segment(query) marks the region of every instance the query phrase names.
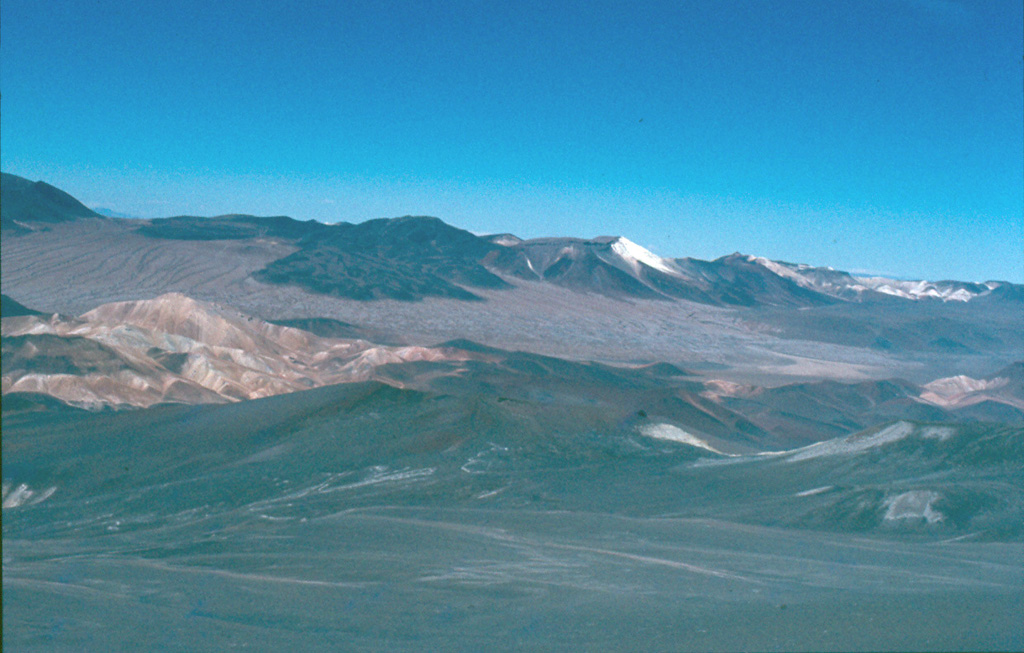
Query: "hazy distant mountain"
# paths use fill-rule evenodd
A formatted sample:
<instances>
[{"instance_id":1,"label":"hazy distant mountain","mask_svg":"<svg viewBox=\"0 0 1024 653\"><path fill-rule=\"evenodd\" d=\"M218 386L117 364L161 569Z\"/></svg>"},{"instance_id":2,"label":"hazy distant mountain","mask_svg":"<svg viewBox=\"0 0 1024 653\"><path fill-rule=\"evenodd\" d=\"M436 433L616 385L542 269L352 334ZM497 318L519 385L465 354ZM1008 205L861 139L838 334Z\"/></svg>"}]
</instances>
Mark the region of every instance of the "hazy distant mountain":
<instances>
[{"instance_id":1,"label":"hazy distant mountain","mask_svg":"<svg viewBox=\"0 0 1024 653\"><path fill-rule=\"evenodd\" d=\"M42 181L35 182L7 173L0 173L0 227L15 233L28 231L34 223L50 224L67 222L85 218L102 218L102 216L87 207L70 195Z\"/></svg>"},{"instance_id":2,"label":"hazy distant mountain","mask_svg":"<svg viewBox=\"0 0 1024 653\"><path fill-rule=\"evenodd\" d=\"M124 219L141 219L137 216L122 212L106 207L91 207L92 210L101 215L108 217Z\"/></svg>"},{"instance_id":3,"label":"hazy distant mountain","mask_svg":"<svg viewBox=\"0 0 1024 653\"><path fill-rule=\"evenodd\" d=\"M436 296L468 300L479 299L471 288L506 289L510 284L499 276L550 283L577 291L618 298L681 299L726 306L812 306L885 297L966 301L1012 285L1003 283L911 282L880 278L863 278L832 270L776 262L738 253L712 261L661 258L623 237L520 239L510 234L481 237L450 226L436 218L416 217L372 220L358 225L300 222L284 217L223 216L215 218L178 217L152 221L138 230L145 236L182 240L236 240L263 237L291 240L299 250L259 270L253 277L267 283L298 286L311 292L362 300L379 299L413 300Z\"/></svg>"},{"instance_id":4,"label":"hazy distant mountain","mask_svg":"<svg viewBox=\"0 0 1024 653\"><path fill-rule=\"evenodd\" d=\"M744 306L763 305L790 306L814 306L835 303L835 297L804 286L785 276L780 275L770 268L757 264L751 257L736 253L711 261L688 258L674 260L676 265L720 303L733 304Z\"/></svg>"},{"instance_id":5,"label":"hazy distant mountain","mask_svg":"<svg viewBox=\"0 0 1024 653\"><path fill-rule=\"evenodd\" d=\"M152 220L137 228L137 233L154 238L174 240L196 241L215 240L242 240L258 238L277 238L298 241L310 235L327 232L328 226L311 220L304 222L285 216L261 217L246 215L226 215L208 218L191 216L181 216Z\"/></svg>"},{"instance_id":6,"label":"hazy distant mountain","mask_svg":"<svg viewBox=\"0 0 1024 653\"><path fill-rule=\"evenodd\" d=\"M584 292L594 292L618 297L679 298L711 304L747 306L763 305L782 306L810 306L886 297L909 299L938 299L944 301L965 301L990 295L995 291L1014 286L1003 282L970 283L951 281L904 281L878 277L857 277L841 271L787 263L737 253L711 261L688 258L670 259L660 257L623 237L603 237L587 240L572 238L548 238L521 240L508 233L487 237L506 249L488 260L489 264L506 273L523 279L542 280Z\"/></svg>"}]
</instances>

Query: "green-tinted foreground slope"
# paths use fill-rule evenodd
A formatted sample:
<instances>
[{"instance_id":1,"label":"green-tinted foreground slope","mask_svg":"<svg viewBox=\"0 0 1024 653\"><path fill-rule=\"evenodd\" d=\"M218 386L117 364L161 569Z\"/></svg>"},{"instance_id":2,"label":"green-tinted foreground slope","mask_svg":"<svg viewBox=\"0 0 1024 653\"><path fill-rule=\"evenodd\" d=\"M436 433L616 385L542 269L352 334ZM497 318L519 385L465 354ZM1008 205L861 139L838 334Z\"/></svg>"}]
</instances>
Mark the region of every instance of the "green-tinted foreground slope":
<instances>
[{"instance_id":1,"label":"green-tinted foreground slope","mask_svg":"<svg viewBox=\"0 0 1024 653\"><path fill-rule=\"evenodd\" d=\"M1022 429L993 426L939 426L901 422L785 453L729 457L663 438L679 434L647 419L614 420L600 408L415 392L372 383L330 387L234 405L160 408L110 414L73 411L8 414L3 431L4 647L11 650L297 648L304 650L423 650L548 649L632 650L1019 649L1023 644L1017 618L1024 595Z\"/></svg>"}]
</instances>

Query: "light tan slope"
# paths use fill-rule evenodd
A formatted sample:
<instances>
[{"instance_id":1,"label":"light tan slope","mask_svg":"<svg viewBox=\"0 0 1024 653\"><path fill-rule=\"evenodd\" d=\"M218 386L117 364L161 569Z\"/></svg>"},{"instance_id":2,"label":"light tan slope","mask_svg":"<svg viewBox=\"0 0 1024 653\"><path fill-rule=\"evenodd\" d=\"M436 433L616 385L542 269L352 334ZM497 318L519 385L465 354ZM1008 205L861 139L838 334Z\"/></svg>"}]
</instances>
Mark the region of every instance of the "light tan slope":
<instances>
[{"instance_id":1,"label":"light tan slope","mask_svg":"<svg viewBox=\"0 0 1024 653\"><path fill-rule=\"evenodd\" d=\"M77 406L121 405L146 406L163 402L204 403L257 398L330 384L368 380L381 365L413 361L466 360L471 354L451 348L400 347L378 346L365 341L322 338L298 329L274 325L216 304L197 301L176 292L150 300L105 304L76 318L34 316L6 318L2 321L4 344L3 392L34 392L47 394Z\"/></svg>"},{"instance_id":2,"label":"light tan slope","mask_svg":"<svg viewBox=\"0 0 1024 653\"><path fill-rule=\"evenodd\" d=\"M292 350L306 351L324 346L315 335L301 330L273 325L217 304L197 301L180 293L167 293L153 300L119 302L106 304L83 314L80 319L96 324L132 326L151 331L188 339L205 345L252 351L281 353Z\"/></svg>"}]
</instances>

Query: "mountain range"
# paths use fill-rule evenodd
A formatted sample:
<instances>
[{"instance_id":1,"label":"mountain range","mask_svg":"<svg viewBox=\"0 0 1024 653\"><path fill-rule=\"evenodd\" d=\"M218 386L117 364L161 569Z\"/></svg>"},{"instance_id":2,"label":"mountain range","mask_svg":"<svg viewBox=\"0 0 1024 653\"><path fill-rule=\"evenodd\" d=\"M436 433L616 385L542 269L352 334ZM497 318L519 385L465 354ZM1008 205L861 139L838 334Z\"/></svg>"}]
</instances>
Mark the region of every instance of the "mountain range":
<instances>
[{"instance_id":1,"label":"mountain range","mask_svg":"<svg viewBox=\"0 0 1024 653\"><path fill-rule=\"evenodd\" d=\"M217 241L271 241L289 246L295 250L252 272L253 279L267 283L296 286L314 293L363 300L388 298L413 301L433 296L470 300L481 299L472 290L511 288L508 278L540 281L582 292L623 298L682 299L719 306L813 306L845 301L871 302L887 297L965 302L986 297L1022 300L1024 287L1006 282L904 281L879 277L861 277L830 269L791 264L737 253L711 261L661 258L624 237L520 239L510 234L478 236L428 216L370 220L361 224L302 222L283 216L268 218L238 215L203 218L188 216L122 223L106 219L54 187L4 173L3 226L14 235L51 230L55 223L106 221L142 237L183 243Z\"/></svg>"},{"instance_id":2,"label":"mountain range","mask_svg":"<svg viewBox=\"0 0 1024 653\"><path fill-rule=\"evenodd\" d=\"M508 400L603 406L613 423L643 416L665 419L724 450L775 449L840 436L890 419L907 418L936 421L991 420L1024 424L1024 370L1019 362L981 380L961 375L920 385L896 379L847 383L825 380L764 388L705 378L669 364L618 366L573 361L483 346L469 341L451 341L428 347L377 345L348 333L319 335L309 330L276 324L174 293L149 300L106 304L76 317L48 315L22 307L3 318L3 388L11 412L14 397L26 408L42 394L83 409L143 407L166 403L223 403L288 393L331 384L376 380L399 387L462 395L495 394ZM16 304L4 295L5 307Z\"/></svg>"},{"instance_id":3,"label":"mountain range","mask_svg":"<svg viewBox=\"0 0 1024 653\"><path fill-rule=\"evenodd\" d=\"M68 195L61 221L34 219L59 191L6 174L3 193L2 285L4 294L37 310L79 315L105 303L150 299L171 292L229 306L266 321L303 320L308 324L347 324L380 343L423 345L463 338L496 347L578 359L625 363L661 361L684 366L724 366L736 380L881 379L899 375L921 383L959 374L982 376L1018 360L1024 344L1018 321L1024 294L1020 285L1006 283L916 282L871 278L737 254L710 261L660 258L622 237L521 239L508 234L480 237L433 218L412 217L330 225L281 217L223 216L215 218L180 217L149 220L119 220L92 215Z\"/></svg>"},{"instance_id":4,"label":"mountain range","mask_svg":"<svg viewBox=\"0 0 1024 653\"><path fill-rule=\"evenodd\" d=\"M1022 287L1007 283L915 282L858 277L842 272L736 254L712 261L661 258L623 237L521 239L509 234L480 237L425 216L335 224L236 215L123 221L99 216L51 185L3 176L4 393L45 394L76 406L146 406L166 402L203 403L249 399L335 383L376 379L406 387L504 388L528 386L533 397L546 387L559 396L610 397L621 387L641 387L650 363L664 363L673 373L658 380L658 391L684 393L690 429L716 438L742 422L751 438L770 448L842 435L889 418L951 419L953 415L1021 421L1023 402L1011 354L1024 350L1021 332L1015 329ZM596 312L604 319L593 347L581 356L572 351L586 332L554 337L551 348L522 347L524 332L505 338L509 312L537 331L554 322L578 326ZM675 359L645 350L650 330L665 330L664 341L683 336ZM414 329L384 325L397 315L431 325L427 341ZM623 415L666 403L663 398L624 401ZM737 344L752 354L749 366L722 355L722 348ZM112 293L120 300L81 310L86 297ZM355 306L377 315L371 324L336 310ZM610 376L594 384L589 358L601 360ZM625 342L619 351L585 356L612 338ZM966 358L975 364L971 370L946 368ZM7 294L39 302L28 309ZM903 381L901 372L916 368L917 378ZM764 374L774 358L781 375ZM34 252L46 247L45 266ZM652 326L647 311L663 320ZM499 337L476 338L482 330Z\"/></svg>"},{"instance_id":5,"label":"mountain range","mask_svg":"<svg viewBox=\"0 0 1024 653\"><path fill-rule=\"evenodd\" d=\"M1019 649L1024 499L1024 286L1007 282L911 281L861 275L735 253L712 261L660 257L622 236L522 239L508 233L477 235L428 216L333 224L243 215L130 220L100 215L51 185L3 174L0 185L3 454L4 646L14 649L211 649L251 645L331 650L631 649L641 642L657 650Z\"/></svg>"}]
</instances>

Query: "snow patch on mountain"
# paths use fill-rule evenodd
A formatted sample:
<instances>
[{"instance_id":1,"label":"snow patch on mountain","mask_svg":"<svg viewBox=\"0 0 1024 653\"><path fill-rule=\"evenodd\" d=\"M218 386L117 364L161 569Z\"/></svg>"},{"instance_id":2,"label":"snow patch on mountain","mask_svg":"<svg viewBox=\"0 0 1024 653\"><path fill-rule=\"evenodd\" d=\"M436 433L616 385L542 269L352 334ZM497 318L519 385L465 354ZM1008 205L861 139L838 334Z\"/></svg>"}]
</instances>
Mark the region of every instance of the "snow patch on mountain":
<instances>
[{"instance_id":1,"label":"snow patch on mountain","mask_svg":"<svg viewBox=\"0 0 1024 653\"><path fill-rule=\"evenodd\" d=\"M519 244L524 241L522 239L507 233L502 234L497 234L486 237L492 243L506 247L511 247Z\"/></svg>"},{"instance_id":2,"label":"snow patch on mountain","mask_svg":"<svg viewBox=\"0 0 1024 653\"><path fill-rule=\"evenodd\" d=\"M943 442L949 439L955 435L955 431L952 427L930 426L922 429L919 434L921 438L938 440Z\"/></svg>"},{"instance_id":3,"label":"snow patch on mountain","mask_svg":"<svg viewBox=\"0 0 1024 653\"><path fill-rule=\"evenodd\" d=\"M684 276L672 264L669 260L661 258L643 247L623 237L618 237L611 245L611 250L629 264L635 274L640 272L640 264L670 275L680 277Z\"/></svg>"}]
</instances>

